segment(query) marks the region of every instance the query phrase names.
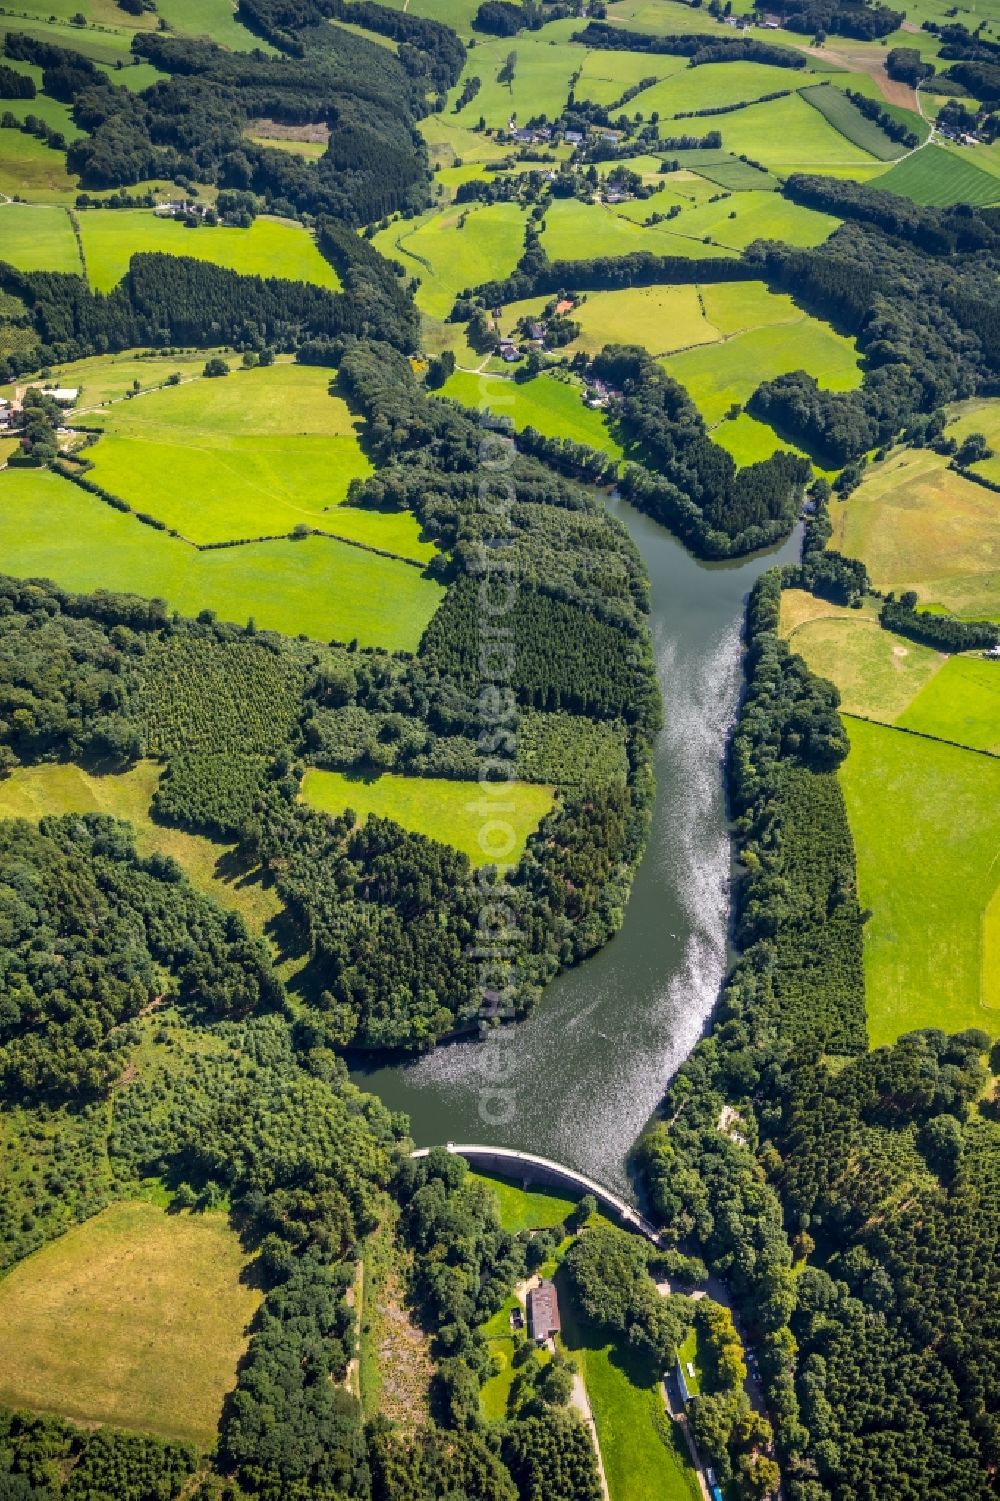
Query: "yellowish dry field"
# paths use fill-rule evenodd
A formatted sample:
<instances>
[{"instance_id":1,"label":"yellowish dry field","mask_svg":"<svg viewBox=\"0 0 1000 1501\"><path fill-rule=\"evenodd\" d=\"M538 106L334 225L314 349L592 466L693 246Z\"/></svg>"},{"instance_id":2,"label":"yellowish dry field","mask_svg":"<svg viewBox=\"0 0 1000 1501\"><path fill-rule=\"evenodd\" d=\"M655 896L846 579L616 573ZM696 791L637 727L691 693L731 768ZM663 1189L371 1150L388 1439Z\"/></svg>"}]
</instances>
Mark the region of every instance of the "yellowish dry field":
<instances>
[{"instance_id":1,"label":"yellowish dry field","mask_svg":"<svg viewBox=\"0 0 1000 1501\"><path fill-rule=\"evenodd\" d=\"M147 1201L116 1204L18 1264L0 1286L0 1403L55 1414L86 1423L107 1423L208 1447L214 1443L223 1400L235 1384L237 1365L248 1343L249 1327L262 1297L245 1276L247 1260L224 1214L171 1214Z\"/></svg>"}]
</instances>

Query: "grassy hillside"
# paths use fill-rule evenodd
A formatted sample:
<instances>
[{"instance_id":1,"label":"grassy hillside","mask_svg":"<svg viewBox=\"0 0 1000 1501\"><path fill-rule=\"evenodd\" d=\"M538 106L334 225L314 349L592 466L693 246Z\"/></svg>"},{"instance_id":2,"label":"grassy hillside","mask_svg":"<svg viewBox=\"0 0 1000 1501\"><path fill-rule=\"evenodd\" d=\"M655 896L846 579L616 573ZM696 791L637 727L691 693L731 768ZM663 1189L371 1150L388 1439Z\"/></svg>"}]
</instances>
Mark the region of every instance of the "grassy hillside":
<instances>
[{"instance_id":1,"label":"grassy hillside","mask_svg":"<svg viewBox=\"0 0 1000 1501\"><path fill-rule=\"evenodd\" d=\"M224 1398L232 1388L261 1294L246 1275L247 1259L224 1214L170 1214L148 1202L116 1204L20 1263L0 1285L0 1402L93 1423L104 1422L212 1447Z\"/></svg>"}]
</instances>

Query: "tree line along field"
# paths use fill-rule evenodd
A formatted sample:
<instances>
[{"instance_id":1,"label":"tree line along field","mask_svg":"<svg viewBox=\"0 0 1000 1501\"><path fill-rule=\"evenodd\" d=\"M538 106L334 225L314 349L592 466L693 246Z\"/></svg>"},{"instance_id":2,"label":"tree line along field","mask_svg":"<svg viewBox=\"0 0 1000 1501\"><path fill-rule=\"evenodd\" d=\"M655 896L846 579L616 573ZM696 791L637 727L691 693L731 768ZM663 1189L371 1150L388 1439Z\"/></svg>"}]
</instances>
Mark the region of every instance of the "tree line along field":
<instances>
[{"instance_id":1,"label":"tree line along field","mask_svg":"<svg viewBox=\"0 0 1000 1501\"><path fill-rule=\"evenodd\" d=\"M80 210L78 218L87 276L96 291L110 291L127 271L130 260L137 253L154 252L193 257L243 274L306 281L336 291L342 285L333 266L320 254L312 234L301 224L259 217L248 229L213 226L189 228L174 219L158 217L154 210L89 210Z\"/></svg>"},{"instance_id":2,"label":"tree line along field","mask_svg":"<svg viewBox=\"0 0 1000 1501\"><path fill-rule=\"evenodd\" d=\"M928 450L903 448L870 469L848 503L831 507L834 532L830 545L848 556L864 559L874 586L883 591L916 590L922 607L937 606L966 618L996 617L1000 612L1000 514L995 494L948 468L947 459Z\"/></svg>"},{"instance_id":3,"label":"tree line along field","mask_svg":"<svg viewBox=\"0 0 1000 1501\"><path fill-rule=\"evenodd\" d=\"M993 455L970 466L971 472L981 476L993 483L1000 484L1000 399L981 399L959 404L954 410L954 418L947 427L946 434L960 444L971 432L982 433Z\"/></svg>"},{"instance_id":4,"label":"tree line along field","mask_svg":"<svg viewBox=\"0 0 1000 1501\"><path fill-rule=\"evenodd\" d=\"M45 270L74 275L83 273L79 249L68 212L64 207L35 204L0 203L0 257L21 271Z\"/></svg>"},{"instance_id":5,"label":"tree line along field","mask_svg":"<svg viewBox=\"0 0 1000 1501\"><path fill-rule=\"evenodd\" d=\"M237 1366L247 1347L251 1323L263 1296L245 1275L248 1259L225 1213L166 1213L162 1206L140 1200L115 1204L19 1263L0 1284L0 1401L12 1407L59 1414L87 1424L108 1423L210 1448L215 1442L224 1399L235 1383Z\"/></svg>"},{"instance_id":6,"label":"tree line along field","mask_svg":"<svg viewBox=\"0 0 1000 1501\"><path fill-rule=\"evenodd\" d=\"M391 819L412 832L445 842L467 855L474 867L498 862L516 864L524 852L528 840L554 805L554 789L537 783L505 782L502 798L491 797L478 782L383 773L379 775L351 774L308 768L302 781L302 796L309 805L325 813L340 814L350 807L362 822L371 814ZM508 849L503 831L509 824L514 843ZM504 827L491 834L490 829L497 820Z\"/></svg>"},{"instance_id":7,"label":"tree line along field","mask_svg":"<svg viewBox=\"0 0 1000 1501\"><path fill-rule=\"evenodd\" d=\"M393 650L415 650L444 593L441 587L413 565L327 537L272 541L200 551L115 509L52 472L9 469L0 474L0 550L6 571L21 577L47 577L69 590L88 591L102 588L164 598L171 607L191 616L210 608L222 619L243 625L251 616L259 627L321 640L352 641Z\"/></svg>"},{"instance_id":8,"label":"tree line along field","mask_svg":"<svg viewBox=\"0 0 1000 1501\"><path fill-rule=\"evenodd\" d=\"M133 394L137 383L140 390L158 389L176 372L185 381L201 375L208 357L218 354L225 359L228 352L224 350L173 351L168 354L163 351L136 349L113 355L100 355L51 368L54 384L76 387L80 391L79 408L88 414L86 420L90 425L92 409ZM16 389L18 381L0 388L0 394L10 399Z\"/></svg>"},{"instance_id":9,"label":"tree line along field","mask_svg":"<svg viewBox=\"0 0 1000 1501\"><path fill-rule=\"evenodd\" d=\"M83 422L101 426L104 435L87 453L88 479L197 545L284 535L300 524L422 564L430 560L437 549L420 538L420 527L412 513L363 510L345 504L350 481L365 479L373 470L359 443L359 425L342 399L329 394L331 371L293 364L277 364L215 379L198 379L152 391L83 415Z\"/></svg>"}]
</instances>

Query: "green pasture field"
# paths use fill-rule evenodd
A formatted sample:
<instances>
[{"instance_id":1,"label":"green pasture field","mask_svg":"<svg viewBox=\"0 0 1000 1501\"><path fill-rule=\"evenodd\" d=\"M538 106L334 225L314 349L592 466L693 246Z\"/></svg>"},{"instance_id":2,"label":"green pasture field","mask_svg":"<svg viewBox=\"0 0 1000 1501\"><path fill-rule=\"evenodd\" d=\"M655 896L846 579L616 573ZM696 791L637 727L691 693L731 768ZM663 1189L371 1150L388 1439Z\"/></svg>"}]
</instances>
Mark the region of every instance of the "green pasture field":
<instances>
[{"instance_id":1,"label":"green pasture field","mask_svg":"<svg viewBox=\"0 0 1000 1501\"><path fill-rule=\"evenodd\" d=\"M374 237L373 244L384 256L401 261L408 272L421 281L416 296L417 306L431 317L446 318L460 293L482 282L510 274L523 253L524 212L517 204L503 203L483 206L453 205L434 212L418 221L397 220Z\"/></svg>"},{"instance_id":2,"label":"green pasture field","mask_svg":"<svg viewBox=\"0 0 1000 1501\"><path fill-rule=\"evenodd\" d=\"M77 275L82 274L80 255L68 212L62 207L31 204L1 204L0 209L0 257L22 271L46 270Z\"/></svg>"},{"instance_id":3,"label":"green pasture field","mask_svg":"<svg viewBox=\"0 0 1000 1501\"><path fill-rule=\"evenodd\" d=\"M190 257L249 275L306 281L336 291L342 285L334 268L320 253L310 232L301 225L275 219L257 218L249 229L202 226L192 230L172 219L158 217L153 210L94 210L80 210L79 220L87 272L91 285L98 291L110 291L127 272L132 255L142 252L158 252Z\"/></svg>"},{"instance_id":4,"label":"green pasture field","mask_svg":"<svg viewBox=\"0 0 1000 1501\"><path fill-rule=\"evenodd\" d=\"M804 316L789 294L772 292L763 281L731 282L708 283L701 287L706 316L723 334L729 335L764 326L798 322Z\"/></svg>"},{"instance_id":5,"label":"green pasture field","mask_svg":"<svg viewBox=\"0 0 1000 1501\"><path fill-rule=\"evenodd\" d=\"M78 190L78 178L67 174L65 155L53 149L37 138L13 128L0 128L0 193L8 197L21 196L38 203L67 204L72 202Z\"/></svg>"},{"instance_id":6,"label":"green pasture field","mask_svg":"<svg viewBox=\"0 0 1000 1501\"><path fill-rule=\"evenodd\" d=\"M699 169L703 177L712 184L734 192L755 191L775 191L778 185L776 180L765 172L749 163L742 162L735 156L728 160L721 160L715 164L706 163Z\"/></svg>"},{"instance_id":7,"label":"green pasture field","mask_svg":"<svg viewBox=\"0 0 1000 1501\"><path fill-rule=\"evenodd\" d=\"M85 1424L108 1423L210 1448L215 1441L224 1398L235 1386L237 1366L247 1346L250 1325L263 1296L246 1275L248 1259L224 1214L169 1213L153 1203L138 1201L115 1204L19 1263L0 1285L0 1401L11 1407L53 1413Z\"/></svg>"},{"instance_id":8,"label":"green pasture field","mask_svg":"<svg viewBox=\"0 0 1000 1501\"><path fill-rule=\"evenodd\" d=\"M911 642L882 629L875 616L835 605L795 589L782 592L782 632L792 649L803 657L813 671L835 683L845 712L893 725L943 668L947 657L921 644Z\"/></svg>"},{"instance_id":9,"label":"green pasture field","mask_svg":"<svg viewBox=\"0 0 1000 1501\"><path fill-rule=\"evenodd\" d=\"M113 83L126 87L132 92L139 93L161 80L170 76L147 61L123 64L103 65L105 71Z\"/></svg>"},{"instance_id":10,"label":"green pasture field","mask_svg":"<svg viewBox=\"0 0 1000 1501\"><path fill-rule=\"evenodd\" d=\"M342 399L329 394L330 371L288 363L235 373L226 378L189 380L96 410L88 420L103 427L105 435L85 454L92 464L88 478L197 545L286 535L301 524L418 562L428 562L435 552L434 543L421 541L419 524L411 513L369 510L345 505L350 481L368 477L373 470L359 443L360 424Z\"/></svg>"},{"instance_id":11,"label":"green pasture field","mask_svg":"<svg viewBox=\"0 0 1000 1501\"><path fill-rule=\"evenodd\" d=\"M714 243L736 251L742 250L756 239L780 240L795 246L811 247L822 243L842 222L833 216L793 203L774 192L757 190L733 193L717 202L706 202L682 212L668 223L674 233L701 239L708 235Z\"/></svg>"},{"instance_id":12,"label":"green pasture field","mask_svg":"<svg viewBox=\"0 0 1000 1501\"><path fill-rule=\"evenodd\" d=\"M865 71L831 75L828 80L829 84L845 92L849 90L863 95L876 102L883 111L915 134L920 144L926 142L930 134L930 125L917 110L915 93L910 107L888 101L883 94L879 82L873 74Z\"/></svg>"},{"instance_id":13,"label":"green pasture field","mask_svg":"<svg viewBox=\"0 0 1000 1501\"><path fill-rule=\"evenodd\" d=\"M351 807L363 822L370 814L393 819L404 828L449 845L467 855L474 867L497 862L516 864L522 856L528 840L554 805L553 789L544 785L520 782L505 783L504 804L514 803L513 811L496 812L478 782L391 774L351 774L308 768L302 782L302 797L311 807L336 815ZM508 850L494 824L498 820L513 832L514 845Z\"/></svg>"},{"instance_id":14,"label":"green pasture field","mask_svg":"<svg viewBox=\"0 0 1000 1501\"><path fill-rule=\"evenodd\" d=\"M684 1368L688 1391L695 1395L700 1393L705 1383L705 1372L697 1326L692 1323L684 1339L678 1347L678 1357ZM694 1367L695 1375L691 1375L687 1368L689 1363Z\"/></svg>"},{"instance_id":15,"label":"green pasture field","mask_svg":"<svg viewBox=\"0 0 1000 1501\"><path fill-rule=\"evenodd\" d=\"M90 26L109 27L117 31L124 29L129 31L154 29L156 25L156 15L145 12L139 16L134 16L122 10L115 0L19 0L16 8L18 20L22 14L36 17L43 20L51 19L67 24L74 15L83 15ZM80 29L73 27L74 33Z\"/></svg>"},{"instance_id":16,"label":"green pasture field","mask_svg":"<svg viewBox=\"0 0 1000 1501\"><path fill-rule=\"evenodd\" d=\"M172 31L182 35L207 38L230 50L251 51L257 48L273 54L276 50L261 38L253 34L237 20L234 6L230 0L157 0L157 11Z\"/></svg>"},{"instance_id":17,"label":"green pasture field","mask_svg":"<svg viewBox=\"0 0 1000 1501\"><path fill-rule=\"evenodd\" d=\"M562 1342L581 1371L593 1413L611 1501L699 1501L700 1490L679 1425L673 1423L666 1411L659 1375L654 1363L637 1355L624 1341L610 1344L602 1331L589 1324L576 1306L565 1280L557 1273L562 1330Z\"/></svg>"},{"instance_id":18,"label":"green pasture field","mask_svg":"<svg viewBox=\"0 0 1000 1501\"><path fill-rule=\"evenodd\" d=\"M496 1198L503 1228L513 1234L529 1230L550 1229L563 1224L578 1202L577 1198L558 1194L540 1187L525 1188L498 1175L473 1171L469 1173L468 1181L480 1184L490 1189Z\"/></svg>"},{"instance_id":19,"label":"green pasture field","mask_svg":"<svg viewBox=\"0 0 1000 1501\"><path fill-rule=\"evenodd\" d=\"M201 350L166 355L158 351L133 350L113 355L101 355L53 367L52 379L55 384L76 387L81 391L77 412L88 413L86 426L91 426L90 409L124 397L137 380L143 389L156 389L173 373L180 373L184 381L201 376L208 355L216 351ZM13 389L12 385L0 388L0 394L9 396Z\"/></svg>"},{"instance_id":20,"label":"green pasture field","mask_svg":"<svg viewBox=\"0 0 1000 1501\"><path fill-rule=\"evenodd\" d=\"M659 82L687 67L687 61L684 57L631 52L594 50L586 53L582 66L581 75L574 88L576 99L590 101L606 107L616 103L625 91L648 78ZM623 108L634 113L634 104L632 100Z\"/></svg>"},{"instance_id":21,"label":"green pasture field","mask_svg":"<svg viewBox=\"0 0 1000 1501\"><path fill-rule=\"evenodd\" d=\"M417 129L426 142L432 167L453 165L458 159L464 163L497 161L510 155L510 147L457 122L452 113L444 114L432 113L417 122Z\"/></svg>"},{"instance_id":22,"label":"green pasture field","mask_svg":"<svg viewBox=\"0 0 1000 1501\"><path fill-rule=\"evenodd\" d=\"M449 97L448 117L461 125L474 126L482 116L488 126L506 128L511 117L526 121L533 116L545 114L552 120L560 115L568 97L571 77L586 57L584 48L569 43L569 36L580 27L580 22L574 18L549 24L539 32L523 32L514 37L497 38L481 36L469 57L460 83ZM456 114L453 109L465 78L479 76L482 85L475 97ZM516 53L517 60L513 79L508 83L498 83L498 76L511 52Z\"/></svg>"},{"instance_id":23,"label":"green pasture field","mask_svg":"<svg viewBox=\"0 0 1000 1501\"><path fill-rule=\"evenodd\" d=\"M871 468L848 502L832 506L833 533L830 546L865 562L874 586L883 591L916 590L922 607L937 606L967 618L1000 617L1000 506L996 494L948 469L946 459L928 450L903 449Z\"/></svg>"},{"instance_id":24,"label":"green pasture field","mask_svg":"<svg viewBox=\"0 0 1000 1501\"><path fill-rule=\"evenodd\" d=\"M954 410L954 420L948 424L947 435L960 443L972 432L982 433L993 452L993 456L971 466L972 471L995 483L1000 484L1000 399L981 398L959 404Z\"/></svg>"},{"instance_id":25,"label":"green pasture field","mask_svg":"<svg viewBox=\"0 0 1000 1501\"><path fill-rule=\"evenodd\" d=\"M479 7L480 0L387 0L388 7L398 10L404 10L413 15L437 20L457 31L459 35L466 39L475 35L481 39L482 35L473 32L471 22Z\"/></svg>"},{"instance_id":26,"label":"green pasture field","mask_svg":"<svg viewBox=\"0 0 1000 1501\"><path fill-rule=\"evenodd\" d=\"M641 344L655 355L717 340L719 331L707 320L701 306L697 287L690 285L664 286L590 293L586 301L574 310L573 319L581 324L581 334L571 347L593 353L612 343Z\"/></svg>"},{"instance_id":27,"label":"green pasture field","mask_svg":"<svg viewBox=\"0 0 1000 1501\"><path fill-rule=\"evenodd\" d=\"M553 202L546 213L544 231L541 238L542 247L551 259L558 260L624 255L640 251L663 255L711 258L725 253L717 248L673 232L670 226L680 220L647 227L635 223L629 215L619 214L606 205L583 203L576 199L561 199ZM660 207L659 194L641 204L648 214Z\"/></svg>"},{"instance_id":28,"label":"green pasture field","mask_svg":"<svg viewBox=\"0 0 1000 1501\"><path fill-rule=\"evenodd\" d=\"M637 96L626 107L630 113L639 110L647 120L654 111L659 112L662 121L671 119L681 112L755 101L768 94L803 87L809 80L809 73L753 62L706 63L695 68L685 67ZM721 129L727 145L738 136L740 111L717 117L694 118L684 122L684 129L698 134L713 128ZM660 135L681 133L661 126Z\"/></svg>"},{"instance_id":29,"label":"green pasture field","mask_svg":"<svg viewBox=\"0 0 1000 1501\"><path fill-rule=\"evenodd\" d=\"M489 1422L498 1422L506 1418L509 1395L517 1372L513 1360L517 1344L510 1323L510 1314L521 1306L516 1296L511 1295L493 1317L480 1328L491 1355L499 1366L499 1370L483 1382L480 1392L480 1402L483 1414Z\"/></svg>"},{"instance_id":30,"label":"green pasture field","mask_svg":"<svg viewBox=\"0 0 1000 1501\"><path fill-rule=\"evenodd\" d=\"M870 1038L873 1046L889 1043L906 1031L931 1026L951 1032L975 1026L1000 1035L1000 1005L996 977L985 959L1000 954L1000 904L995 899L1000 883L1000 760L858 719L846 720L851 749L840 771L857 857L860 902L874 913L865 926L864 952Z\"/></svg>"},{"instance_id":31,"label":"green pasture field","mask_svg":"<svg viewBox=\"0 0 1000 1501\"><path fill-rule=\"evenodd\" d=\"M752 105L732 115L709 118L709 124L721 130L724 145L733 151L744 153L770 171L785 174L795 171L824 170L829 166L853 167L873 163L873 157L847 140L814 108L796 93L788 97Z\"/></svg>"},{"instance_id":32,"label":"green pasture field","mask_svg":"<svg viewBox=\"0 0 1000 1501\"><path fill-rule=\"evenodd\" d=\"M75 123L68 105L44 93L42 86L42 69L34 65L4 57L4 64L23 75L30 77L34 82L38 91L33 99L3 99L0 103L0 113L11 113L22 121L30 114L45 121L51 128L62 133L67 142L73 141L83 133Z\"/></svg>"},{"instance_id":33,"label":"green pasture field","mask_svg":"<svg viewBox=\"0 0 1000 1501\"><path fill-rule=\"evenodd\" d=\"M896 722L899 726L1000 755L1000 662L977 657L951 657L916 697Z\"/></svg>"},{"instance_id":34,"label":"green pasture field","mask_svg":"<svg viewBox=\"0 0 1000 1501\"><path fill-rule=\"evenodd\" d=\"M415 650L442 597L442 588L412 565L327 537L262 542L201 552L116 510L51 472L8 468L0 474L0 551L6 571L20 577L47 577L67 589L86 592L101 588L162 598L187 616L212 608L221 619L243 624L252 616L259 627L320 640L352 641L393 650Z\"/></svg>"},{"instance_id":35,"label":"green pasture field","mask_svg":"<svg viewBox=\"0 0 1000 1501\"><path fill-rule=\"evenodd\" d=\"M128 821L135 827L138 852L144 856L157 853L176 859L193 885L224 907L240 913L254 930L261 931L283 909L272 888L250 873L232 874L231 857L237 847L155 822L151 815L151 802L163 770L152 761L142 761L124 773L97 775L71 763L49 763L17 768L0 783L0 818L24 818L34 822L43 817L74 813L101 813Z\"/></svg>"},{"instance_id":36,"label":"green pasture field","mask_svg":"<svg viewBox=\"0 0 1000 1501\"><path fill-rule=\"evenodd\" d=\"M499 415L509 416L518 430L530 426L546 436L567 438L603 451L616 459L624 456L621 447L611 434L603 413L584 404L580 385L543 375L529 381L518 382L501 377L479 376L470 372L456 371L439 393L476 410L485 407Z\"/></svg>"},{"instance_id":37,"label":"green pasture field","mask_svg":"<svg viewBox=\"0 0 1000 1501\"><path fill-rule=\"evenodd\" d=\"M118 62L131 62L130 51L134 28L126 25L124 12L118 11L121 23L116 26L105 25L81 27L70 25L68 17L79 10L79 5L66 10L66 0L57 0L57 6L41 5L35 8L44 13L44 17L0 16L0 33L4 36L11 31L22 32L62 48L79 53L99 65L115 66ZM48 20L61 5L66 19Z\"/></svg>"},{"instance_id":38,"label":"green pasture field","mask_svg":"<svg viewBox=\"0 0 1000 1501\"><path fill-rule=\"evenodd\" d=\"M895 161L907 154L907 148L889 137L875 121L867 119L845 93L827 83L802 90L801 97L818 111L846 140L879 160Z\"/></svg>"},{"instance_id":39,"label":"green pasture field","mask_svg":"<svg viewBox=\"0 0 1000 1501\"><path fill-rule=\"evenodd\" d=\"M797 321L755 328L703 348L686 350L662 361L667 372L684 385L707 423L720 421L733 404L744 404L763 381L800 368L817 374L822 388L833 390L850 390L862 384L859 358L853 342L806 314Z\"/></svg>"},{"instance_id":40,"label":"green pasture field","mask_svg":"<svg viewBox=\"0 0 1000 1501\"><path fill-rule=\"evenodd\" d=\"M772 428L744 412L740 412L735 418L724 420L710 427L712 440L731 454L739 467L745 467L765 460L779 450L798 452L796 448L780 439Z\"/></svg>"},{"instance_id":41,"label":"green pasture field","mask_svg":"<svg viewBox=\"0 0 1000 1501\"><path fill-rule=\"evenodd\" d=\"M933 143L917 151L879 178L878 189L896 193L922 205L939 207L965 202L980 206L1000 202L1000 179L983 170L974 161L959 156L953 151Z\"/></svg>"}]
</instances>

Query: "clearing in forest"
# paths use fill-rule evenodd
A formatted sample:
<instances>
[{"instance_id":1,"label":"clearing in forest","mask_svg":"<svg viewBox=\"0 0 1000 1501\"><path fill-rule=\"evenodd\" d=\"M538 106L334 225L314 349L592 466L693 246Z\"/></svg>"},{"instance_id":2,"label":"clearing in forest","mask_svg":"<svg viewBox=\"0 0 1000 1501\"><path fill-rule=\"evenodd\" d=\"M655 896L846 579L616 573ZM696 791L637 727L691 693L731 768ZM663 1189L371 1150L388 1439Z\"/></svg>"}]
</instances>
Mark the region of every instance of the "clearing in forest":
<instances>
[{"instance_id":1,"label":"clearing in forest","mask_svg":"<svg viewBox=\"0 0 1000 1501\"><path fill-rule=\"evenodd\" d=\"M330 371L316 367L282 364L162 388L92 413L87 420L104 428L105 436L85 454L92 464L88 479L198 545L288 535L300 524L423 564L435 555L434 543L420 540L420 524L411 512L378 511L345 505L351 480L366 478L373 470L359 443L361 424L342 398L330 394Z\"/></svg>"},{"instance_id":2,"label":"clearing in forest","mask_svg":"<svg viewBox=\"0 0 1000 1501\"><path fill-rule=\"evenodd\" d=\"M490 798L478 782L393 774L345 773L308 768L302 782L302 796L309 805L334 816L351 808L362 822L371 814L396 821L405 829L443 842L466 854L473 866L497 862L516 863L523 855L527 842L555 803L552 787L520 782L505 783L503 799ZM514 843L509 847L504 838L509 827Z\"/></svg>"},{"instance_id":3,"label":"clearing in forest","mask_svg":"<svg viewBox=\"0 0 1000 1501\"><path fill-rule=\"evenodd\" d=\"M967 618L997 617L1000 594L1000 506L997 495L950 469L946 458L929 450L905 448L872 467L849 500L830 507L834 530L829 546L866 563L873 585L881 591L916 591L922 607L937 606Z\"/></svg>"},{"instance_id":4,"label":"clearing in forest","mask_svg":"<svg viewBox=\"0 0 1000 1501\"><path fill-rule=\"evenodd\" d=\"M33 822L50 815L99 813L126 820L135 827L137 851L144 857L156 852L175 859L193 885L227 909L239 912L251 927L259 932L283 909L272 887L263 884L257 872L234 869L232 858L236 846L155 822L151 815L151 805L163 768L151 761L143 761L121 774L96 774L71 763L48 763L16 768L0 784L0 818L25 818Z\"/></svg>"},{"instance_id":5,"label":"clearing in forest","mask_svg":"<svg viewBox=\"0 0 1000 1501\"><path fill-rule=\"evenodd\" d=\"M33 135L24 134L18 128L4 127L0 129L0 194L8 197L23 196L38 204L71 204L78 190L78 179L67 172L65 153L55 150Z\"/></svg>"},{"instance_id":6,"label":"clearing in forest","mask_svg":"<svg viewBox=\"0 0 1000 1501\"><path fill-rule=\"evenodd\" d=\"M852 747L839 772L856 850L860 904L872 912L864 931L864 959L869 1029L872 1046L889 1043L908 1030L930 1027L953 1031L975 1026L1000 1036L1000 1012L992 962L1000 950L1000 760L851 717L845 721Z\"/></svg>"},{"instance_id":7,"label":"clearing in forest","mask_svg":"<svg viewBox=\"0 0 1000 1501\"><path fill-rule=\"evenodd\" d=\"M443 588L412 564L379 555L328 536L285 539L200 551L115 509L52 472L10 468L0 475L0 554L7 572L22 577L45 577L70 590L85 592L101 588L158 597L190 617L210 608L221 619L243 625L252 616L258 627L286 634L414 651L443 596Z\"/></svg>"},{"instance_id":8,"label":"clearing in forest","mask_svg":"<svg viewBox=\"0 0 1000 1501\"><path fill-rule=\"evenodd\" d=\"M82 1423L107 1423L209 1448L214 1443L224 1398L235 1385L238 1362L247 1346L250 1324L263 1296L246 1276L248 1260L223 1214L170 1213L146 1201L116 1204L16 1265L0 1286L0 1401L11 1407L54 1413Z\"/></svg>"},{"instance_id":9,"label":"clearing in forest","mask_svg":"<svg viewBox=\"0 0 1000 1501\"><path fill-rule=\"evenodd\" d=\"M277 219L257 218L249 228L203 225L190 229L177 220L158 216L154 210L115 210L93 209L79 211L79 221L88 278L96 291L111 291L126 273L133 254L153 252L193 258L244 274L309 282L330 290L339 290L341 282L334 268L321 254L310 231L300 224Z\"/></svg>"}]
</instances>

